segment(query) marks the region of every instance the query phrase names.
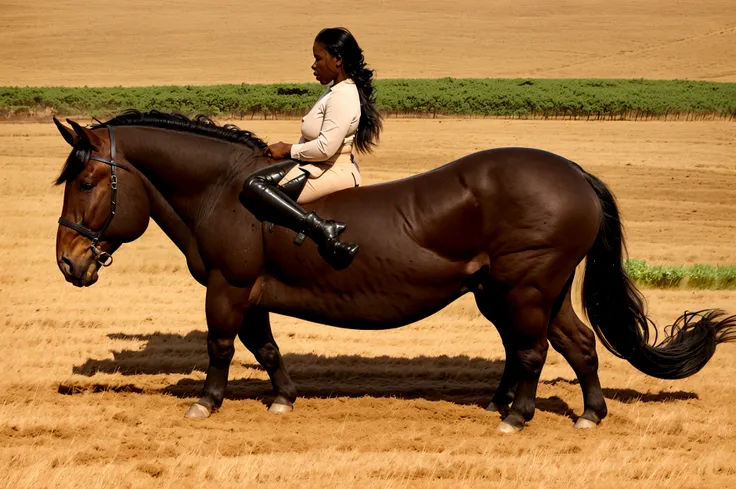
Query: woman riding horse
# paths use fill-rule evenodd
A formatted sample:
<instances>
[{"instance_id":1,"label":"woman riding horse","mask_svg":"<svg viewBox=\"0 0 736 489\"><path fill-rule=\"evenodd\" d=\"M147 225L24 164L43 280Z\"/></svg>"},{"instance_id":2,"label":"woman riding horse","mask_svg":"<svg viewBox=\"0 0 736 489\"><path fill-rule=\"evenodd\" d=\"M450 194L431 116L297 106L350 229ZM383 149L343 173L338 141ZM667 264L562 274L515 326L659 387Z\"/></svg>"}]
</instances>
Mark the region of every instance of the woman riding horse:
<instances>
[{"instance_id":1,"label":"woman riding horse","mask_svg":"<svg viewBox=\"0 0 736 489\"><path fill-rule=\"evenodd\" d=\"M346 228L343 223L322 219L313 212L307 213L299 204L308 203L333 192L361 185L361 176L352 154L353 147L362 152L369 152L378 140L382 125L381 117L375 107L375 98L371 70L367 68L361 50L352 34L344 28L329 28L321 31L316 37L313 48L315 61L312 66L313 74L322 85L333 84L322 95L302 121L302 136L298 144L288 144L281 141L270 145L264 150L265 154L277 160L289 157L302 163L290 160L265 167L250 175L240 196L240 202L260 220L282 225L315 241L322 256L333 268L342 269L349 265L360 246L339 241L338 236Z\"/></svg>"},{"instance_id":2,"label":"woman riding horse","mask_svg":"<svg viewBox=\"0 0 736 489\"><path fill-rule=\"evenodd\" d=\"M505 370L488 409L504 413L499 431L519 431L534 416L537 386L550 344L561 353L577 374L585 406L577 427L594 427L608 414L599 379L595 336L572 309L571 287L576 267L586 258L581 304L604 347L645 374L664 379L686 378L698 372L712 357L718 344L736 340L736 318L716 309L684 313L657 339L643 297L625 271L623 228L614 196L601 180L561 156L530 148L500 148L474 153L417 176L337 193L308 205L327 217L351 222L350 239L361 243L362 252L346 271L333 271L309 244L297 254L293 249L294 232L282 227L271 232L237 201L249 176L273 165L263 153L266 145L251 133L232 126L219 127L207 118L131 111L88 129L71 120L72 129L53 118L61 134L73 148L57 181L66 185L57 235L56 261L66 280L78 287L94 285L101 267L110 266L115 249L142 236L152 217L185 256L188 270L206 288L207 348L210 359L201 398L186 411L189 418L205 418L222 406L238 336L271 378L275 395L269 411L290 412L298 395L270 328L269 315L275 313L344 328L374 330L400 327L430 316L465 294L472 293L481 313L499 330L506 352ZM274 192L281 177L274 176Z\"/></svg>"}]
</instances>

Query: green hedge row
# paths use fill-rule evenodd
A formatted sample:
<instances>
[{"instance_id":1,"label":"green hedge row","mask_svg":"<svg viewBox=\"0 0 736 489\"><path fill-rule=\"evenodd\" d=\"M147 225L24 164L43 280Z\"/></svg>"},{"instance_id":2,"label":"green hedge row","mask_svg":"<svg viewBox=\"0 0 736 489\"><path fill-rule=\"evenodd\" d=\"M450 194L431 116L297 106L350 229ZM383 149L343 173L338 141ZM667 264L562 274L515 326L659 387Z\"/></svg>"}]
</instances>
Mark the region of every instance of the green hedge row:
<instances>
[{"instance_id":1,"label":"green hedge row","mask_svg":"<svg viewBox=\"0 0 736 489\"><path fill-rule=\"evenodd\" d=\"M647 264L645 260L633 259L625 261L625 268L629 276L639 285L658 288L669 288L684 287L700 289L736 289L736 266L719 266L698 264L690 266L652 266Z\"/></svg>"},{"instance_id":2,"label":"green hedge row","mask_svg":"<svg viewBox=\"0 0 736 489\"><path fill-rule=\"evenodd\" d=\"M572 79L396 79L376 81L377 101L380 110L386 115L416 115L420 116L459 115L508 117L610 119L683 118L721 118L732 119L736 117L736 83L724 83L676 80ZM0 116L31 115L50 112L60 115L87 115L107 117L129 108L145 111L155 109L162 111L236 118L259 117L301 116L310 108L323 89L318 83L302 84L256 84L193 86L110 87L101 88L81 87L0 87Z\"/></svg>"}]
</instances>

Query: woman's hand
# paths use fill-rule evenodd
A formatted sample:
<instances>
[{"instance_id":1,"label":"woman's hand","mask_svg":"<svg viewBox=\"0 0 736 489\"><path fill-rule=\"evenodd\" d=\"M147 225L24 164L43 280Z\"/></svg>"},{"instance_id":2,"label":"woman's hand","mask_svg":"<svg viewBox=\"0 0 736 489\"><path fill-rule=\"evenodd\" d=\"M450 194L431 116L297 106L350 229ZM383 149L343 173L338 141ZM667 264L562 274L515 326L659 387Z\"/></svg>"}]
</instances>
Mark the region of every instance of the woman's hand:
<instances>
[{"instance_id":1,"label":"woman's hand","mask_svg":"<svg viewBox=\"0 0 736 489\"><path fill-rule=\"evenodd\" d=\"M264 151L264 155L269 156L274 159L282 159L290 157L292 145L279 141L280 142L269 145Z\"/></svg>"}]
</instances>

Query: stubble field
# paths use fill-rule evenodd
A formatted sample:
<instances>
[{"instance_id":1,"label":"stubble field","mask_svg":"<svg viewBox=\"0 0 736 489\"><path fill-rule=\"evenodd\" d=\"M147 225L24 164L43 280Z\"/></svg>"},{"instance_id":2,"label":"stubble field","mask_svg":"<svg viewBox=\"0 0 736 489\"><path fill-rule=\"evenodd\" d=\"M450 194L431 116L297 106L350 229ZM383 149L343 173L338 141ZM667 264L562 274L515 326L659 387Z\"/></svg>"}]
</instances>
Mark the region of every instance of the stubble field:
<instances>
[{"instance_id":1,"label":"stubble field","mask_svg":"<svg viewBox=\"0 0 736 489\"><path fill-rule=\"evenodd\" d=\"M204 3L192 0L128 1L123 3L105 0L84 6L74 2L4 0L0 5L0 85L136 85L299 82L314 80L310 72L312 40L321 28L342 25L353 31L380 78L492 77L580 78L680 78L736 82L736 13L730 0L640 1L633 0L572 2L567 0L499 1L457 0L450 3L439 0L367 0L351 4L335 0L276 0L258 3L224 0Z\"/></svg>"},{"instance_id":2,"label":"stubble field","mask_svg":"<svg viewBox=\"0 0 736 489\"><path fill-rule=\"evenodd\" d=\"M499 415L484 411L503 367L503 351L496 331L477 312L470 297L417 324L387 332L346 331L276 316L273 329L301 395L292 414L280 418L265 411L271 396L268 379L242 345L237 351L230 376L231 382L223 410L205 422L188 422L182 415L201 390L206 366L204 292L188 275L183 257L156 227L117 252L116 261L95 286L81 291L64 282L54 262L55 220L61 209L62 188L50 185L69 149L50 123L1 125L2 211L0 302L5 316L1 346L0 478L9 487L199 487L204 481L231 487L250 484L367 487L465 486L470 487L537 487L565 483L575 487L725 487L736 484L733 375L736 371L734 346L720 348L714 360L696 377L679 382L649 379L599 347L602 379L611 414L596 431L573 431L572 421L583 405L573 372L560 356L551 351L541 380L537 416L520 436L502 436L494 431ZM511 145L544 147L573 159L608 182L621 200L632 256L660 263L733 263L736 255L736 169L733 126L722 123L597 123L443 120L388 120L380 151L359 161L368 184L418 173L480 148ZM734 310L736 291L647 290L651 315L661 326L687 309L716 306ZM293 133L293 121L250 121L246 127L275 141Z\"/></svg>"},{"instance_id":3,"label":"stubble field","mask_svg":"<svg viewBox=\"0 0 736 489\"><path fill-rule=\"evenodd\" d=\"M122 248L95 286L80 291L65 282L54 261L54 242L63 189L51 186L69 150L52 124L0 124L0 308L3 318L0 355L0 487L116 488L263 487L550 487L653 488L736 487L736 346L726 344L702 372L684 381L649 379L599 346L601 379L611 415L595 430L578 432L571 427L583 404L573 372L559 355L551 350L540 382L536 417L520 435L505 436L494 431L500 416L484 411L503 368L503 350L497 334L467 296L422 322L396 330L380 332L346 331L274 315L273 330L300 395L293 413L280 417L265 412L272 395L267 377L242 345L238 345L223 410L204 422L188 422L182 415L201 390L206 364L204 290L189 277L183 257L155 225L139 240ZM265 4L258 11L239 2L222 2L218 10L192 3L102 2L85 12L83 31L71 5L46 2L0 4L0 85L141 85L179 83L309 81L309 45L314 32L325 25L352 25L381 77L420 76L610 76L736 80L733 66L736 19L729 1L621 3L614 9L604 2L588 2L584 7L560 1L513 3L456 2L448 14L446 2L396 5L369 2L351 10L335 3ZM389 119L377 153L359 158L365 185L403 177L436 167L475 150L504 146L531 146L553 151L577 162L610 184L622 207L631 256L662 264L736 264L736 125L724 122L595 122ZM645 290L651 316L661 327L686 310L717 306L736 313L736 291ZM271 141L297 139L298 121L233 121Z\"/></svg>"}]
</instances>

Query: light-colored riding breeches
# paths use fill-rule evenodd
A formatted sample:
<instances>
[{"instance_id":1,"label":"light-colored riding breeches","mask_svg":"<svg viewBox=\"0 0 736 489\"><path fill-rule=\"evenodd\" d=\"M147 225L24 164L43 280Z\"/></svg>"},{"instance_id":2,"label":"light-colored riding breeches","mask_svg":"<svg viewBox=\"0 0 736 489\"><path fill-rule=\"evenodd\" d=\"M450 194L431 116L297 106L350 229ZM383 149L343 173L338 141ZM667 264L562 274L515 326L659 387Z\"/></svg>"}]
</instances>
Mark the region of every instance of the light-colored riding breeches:
<instances>
[{"instance_id":1,"label":"light-colored riding breeches","mask_svg":"<svg viewBox=\"0 0 736 489\"><path fill-rule=\"evenodd\" d=\"M315 177L313 173L300 165L294 166L278 184L283 184L295 178L305 172L310 174L306 184L296 203L303 204L311 202L331 193L348 188L360 186L361 182L361 178L360 173L357 167L349 158L339 158L346 161L337 161L322 172L319 176Z\"/></svg>"}]
</instances>

